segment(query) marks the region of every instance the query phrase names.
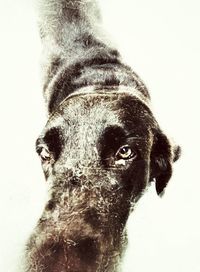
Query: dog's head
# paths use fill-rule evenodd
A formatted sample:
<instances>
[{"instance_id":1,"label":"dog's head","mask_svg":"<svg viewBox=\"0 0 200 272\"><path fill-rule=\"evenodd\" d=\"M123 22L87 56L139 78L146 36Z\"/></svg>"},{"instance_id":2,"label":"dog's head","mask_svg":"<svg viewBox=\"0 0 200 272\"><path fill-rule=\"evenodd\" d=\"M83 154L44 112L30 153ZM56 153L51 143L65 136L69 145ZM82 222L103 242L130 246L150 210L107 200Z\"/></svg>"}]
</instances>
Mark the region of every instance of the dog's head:
<instances>
[{"instance_id":1,"label":"dog's head","mask_svg":"<svg viewBox=\"0 0 200 272\"><path fill-rule=\"evenodd\" d=\"M97 267L102 267L102 271L109 266L111 272L118 261L118 256L126 244L124 229L129 214L134 204L140 197L151 181L155 181L157 193L162 194L172 174L172 162L178 158L178 148L171 145L167 137L163 134L145 101L127 93L111 93L107 92L73 95L64 100L50 117L43 131L36 144L38 153L41 158L43 168L49 188L50 197L38 225L39 235L38 244L31 247L38 249L33 255L36 260L40 256L46 256L38 261L41 266L48 267L48 271L59 271L67 267L71 267L72 271L97 271Z\"/></svg>"},{"instance_id":2,"label":"dog's head","mask_svg":"<svg viewBox=\"0 0 200 272\"><path fill-rule=\"evenodd\" d=\"M50 199L46 209L52 212L59 206L62 220L67 213L71 221L72 213L77 223L81 217L84 222L89 221L93 225L100 226L100 224L116 224L120 227L123 227L127 219L132 204L137 201L151 181L155 181L157 193L162 194L172 174L172 164L178 157L178 148L171 145L168 139L161 131L148 106L139 99L126 93L102 94L96 93L73 96L65 100L50 117L43 131L36 144L37 151L41 158L44 172L50 188ZM75 212L79 213L79 217L75 216Z\"/></svg>"}]
</instances>

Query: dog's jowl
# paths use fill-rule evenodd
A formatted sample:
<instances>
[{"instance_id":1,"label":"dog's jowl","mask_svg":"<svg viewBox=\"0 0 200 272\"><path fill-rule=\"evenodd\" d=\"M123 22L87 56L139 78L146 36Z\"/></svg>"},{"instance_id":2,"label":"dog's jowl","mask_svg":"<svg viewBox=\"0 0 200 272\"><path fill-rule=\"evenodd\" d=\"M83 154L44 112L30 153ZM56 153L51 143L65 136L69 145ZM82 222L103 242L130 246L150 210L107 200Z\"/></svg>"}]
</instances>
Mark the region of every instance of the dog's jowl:
<instances>
[{"instance_id":1,"label":"dog's jowl","mask_svg":"<svg viewBox=\"0 0 200 272\"><path fill-rule=\"evenodd\" d=\"M167 137L161 130L153 115L149 106L150 97L144 84L134 72L128 66L123 63L117 50L111 47L101 34L99 15L95 0L39 0L38 6L39 14L39 26L43 47L43 90L49 117L46 125L36 142L36 150L40 158L47 183L49 198L42 215L34 231L27 244L25 272L119 272L121 259L126 243L126 222L131 211L148 186L152 181L156 183L156 190L158 194L162 194L172 174L172 164L179 156L179 147L173 146Z\"/></svg>"}]
</instances>

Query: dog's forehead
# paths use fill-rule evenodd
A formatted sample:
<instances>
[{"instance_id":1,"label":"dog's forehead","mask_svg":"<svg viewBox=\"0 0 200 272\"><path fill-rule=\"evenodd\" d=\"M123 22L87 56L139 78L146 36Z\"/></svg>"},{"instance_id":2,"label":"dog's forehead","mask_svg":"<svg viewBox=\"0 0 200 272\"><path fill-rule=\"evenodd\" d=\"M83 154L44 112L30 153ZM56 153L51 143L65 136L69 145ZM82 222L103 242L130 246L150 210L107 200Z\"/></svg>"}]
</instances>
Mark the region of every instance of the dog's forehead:
<instances>
[{"instance_id":1,"label":"dog's forehead","mask_svg":"<svg viewBox=\"0 0 200 272\"><path fill-rule=\"evenodd\" d=\"M146 122L147 115L151 116L151 113L147 107L137 98L131 95L127 94L112 94L107 93L103 94L92 94L82 95L71 97L62 102L58 108L50 117L46 125L46 129L53 127L60 127L63 129L73 126L74 128L85 127L92 127L97 129L102 126L103 127L111 125L117 125L122 126L128 123L129 119L135 118L140 119L141 124Z\"/></svg>"},{"instance_id":2,"label":"dog's forehead","mask_svg":"<svg viewBox=\"0 0 200 272\"><path fill-rule=\"evenodd\" d=\"M63 102L53 115L49 119L47 123L46 130L50 129L53 127L59 127L60 129L65 135L69 133L74 134L79 131L84 134L84 131L100 132L104 127L112 125L116 125L120 126L119 111L118 109L114 107L117 103L118 100L116 96L108 96L84 95L70 98Z\"/></svg>"},{"instance_id":3,"label":"dog's forehead","mask_svg":"<svg viewBox=\"0 0 200 272\"><path fill-rule=\"evenodd\" d=\"M116 106L117 100L117 96L95 95L85 95L78 97L74 97L62 105L60 109L63 116L67 120L73 125L74 121L78 125L93 126L94 124L97 126L101 124L112 124L119 123L119 117L118 110L113 108L115 104Z\"/></svg>"}]
</instances>

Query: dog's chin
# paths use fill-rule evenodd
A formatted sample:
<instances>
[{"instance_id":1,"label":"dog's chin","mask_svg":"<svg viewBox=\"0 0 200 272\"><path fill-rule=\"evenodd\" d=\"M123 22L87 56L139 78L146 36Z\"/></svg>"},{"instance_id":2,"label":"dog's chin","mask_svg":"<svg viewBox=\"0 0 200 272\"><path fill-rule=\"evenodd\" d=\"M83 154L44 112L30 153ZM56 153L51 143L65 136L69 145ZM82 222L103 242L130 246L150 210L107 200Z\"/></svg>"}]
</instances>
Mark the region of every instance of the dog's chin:
<instances>
[{"instance_id":1,"label":"dog's chin","mask_svg":"<svg viewBox=\"0 0 200 272\"><path fill-rule=\"evenodd\" d=\"M84 190L80 188L80 191L76 189L71 193L70 197L65 194L60 195L60 199L56 202L58 195L52 194L56 198L51 198L47 204L44 212L27 246L27 264L36 265L37 271L50 272L59 272L63 271L76 272L80 272L85 271L89 272L98 271L105 271L106 266L111 272L113 265L117 265L120 259L120 255L127 244L124 228L130 209L130 202L124 197L124 193L118 189L113 195L107 190ZM27 271L34 271L28 267ZM29 252L29 247L32 250Z\"/></svg>"},{"instance_id":2,"label":"dog's chin","mask_svg":"<svg viewBox=\"0 0 200 272\"><path fill-rule=\"evenodd\" d=\"M32 257L37 264L37 268L42 269L37 271L53 272L70 271L96 271L97 265L101 261L100 254L101 250L100 243L95 238L91 237L83 236L75 241L71 239L64 237L60 237L56 241L55 237L48 239L40 246L35 247L32 253L31 259Z\"/></svg>"},{"instance_id":3,"label":"dog's chin","mask_svg":"<svg viewBox=\"0 0 200 272\"><path fill-rule=\"evenodd\" d=\"M113 210L118 207L108 207L106 212L105 206L101 213L98 206L91 208L87 208L93 204L93 202L86 199L82 200L82 209L77 207L72 208L69 213L68 209L63 210L63 207L59 206L53 212L49 213L49 219L48 216L48 212L41 218L29 245L33 249L29 258L34 259L38 267L46 267L48 270L40 270L43 271L53 272L68 271L96 271L99 266L105 267L104 266L106 262L110 267L114 261L116 264L118 256L116 252L120 253L126 244L126 236L122 235L124 234L122 225L119 221L118 215ZM109 254L113 255L112 260L108 259ZM109 208L114 212L109 211ZM100 200L99 205L101 205Z\"/></svg>"}]
</instances>

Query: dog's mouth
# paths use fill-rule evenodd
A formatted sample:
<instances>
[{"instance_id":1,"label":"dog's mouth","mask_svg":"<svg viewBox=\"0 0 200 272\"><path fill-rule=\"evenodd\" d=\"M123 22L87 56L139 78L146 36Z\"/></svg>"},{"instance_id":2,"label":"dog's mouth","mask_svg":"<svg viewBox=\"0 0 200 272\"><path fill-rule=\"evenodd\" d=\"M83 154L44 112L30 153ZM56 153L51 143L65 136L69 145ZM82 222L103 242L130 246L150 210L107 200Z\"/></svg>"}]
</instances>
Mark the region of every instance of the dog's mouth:
<instances>
[{"instance_id":1,"label":"dog's mouth","mask_svg":"<svg viewBox=\"0 0 200 272\"><path fill-rule=\"evenodd\" d=\"M80 236L80 232L76 239L71 239L64 237L63 238L61 234L58 238L52 237L46 240L39 245L37 244L33 249L32 256L36 262L39 269L44 272L59 272L64 271L77 272L88 271L86 272L103 271L107 267L108 269L110 267L113 261L117 265L117 259L119 256L119 244L117 247L114 240L109 237L104 238L101 234L97 237L93 236ZM125 240L122 244L122 241L120 245L121 247L124 242L125 245ZM100 268L103 270L96 270Z\"/></svg>"},{"instance_id":2,"label":"dog's mouth","mask_svg":"<svg viewBox=\"0 0 200 272\"><path fill-rule=\"evenodd\" d=\"M64 237L60 234L60 236L55 236L45 240L45 242L40 244L36 246L33 255L33 257L35 253L37 259L38 254L43 257L38 260L37 266L41 268L41 271L49 272L74 271L96 271L96 267L98 263L102 261L101 250L101 244L97 238L88 236L80 236L75 238L77 239L72 239Z\"/></svg>"},{"instance_id":3,"label":"dog's mouth","mask_svg":"<svg viewBox=\"0 0 200 272\"><path fill-rule=\"evenodd\" d=\"M48 268L40 271L56 272L65 271L95 271L99 265L104 267L105 263L109 263L108 254L113 256L114 261L117 256L116 252L120 252L119 248L124 244L122 232L129 212L129 203L124 204L119 196L113 195L109 195L108 191L102 191L98 193L93 190L92 192L88 190L84 191L82 187L82 191L73 191L71 196L60 195L60 200L55 200L55 195L47 204L44 212L37 227L40 239L33 239L36 259L38 255L43 256L39 261L39 266ZM118 195L123 194L123 192L118 192Z\"/></svg>"}]
</instances>

